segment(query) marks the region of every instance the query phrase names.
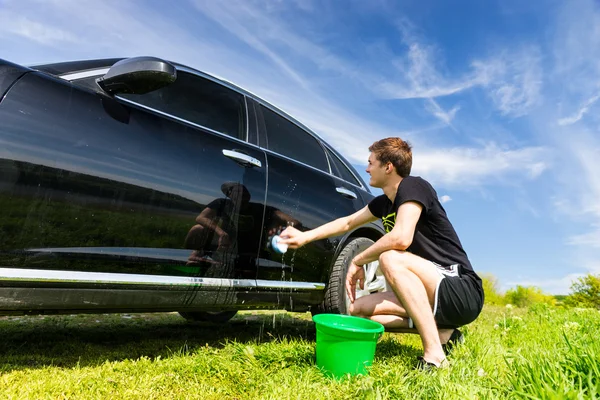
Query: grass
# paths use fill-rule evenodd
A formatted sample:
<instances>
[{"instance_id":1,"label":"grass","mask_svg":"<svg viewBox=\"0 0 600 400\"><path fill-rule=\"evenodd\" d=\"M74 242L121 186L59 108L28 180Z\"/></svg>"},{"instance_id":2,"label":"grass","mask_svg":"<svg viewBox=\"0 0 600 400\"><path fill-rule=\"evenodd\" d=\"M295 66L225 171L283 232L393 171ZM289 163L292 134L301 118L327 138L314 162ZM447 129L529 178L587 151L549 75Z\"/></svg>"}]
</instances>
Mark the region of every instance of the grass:
<instances>
[{"instance_id":1,"label":"grass","mask_svg":"<svg viewBox=\"0 0 600 400\"><path fill-rule=\"evenodd\" d=\"M243 312L225 325L190 324L175 314L94 315L7 317L0 320L0 393L10 399L116 398L139 399L187 398L216 399L425 399L433 398L460 399L522 398L527 399L587 399L600 397L600 313L596 310L568 310L540 305L527 309L486 306L480 318L465 329L467 341L452 352L450 369L427 373L414 370L415 357L422 352L418 336L385 334L377 346L376 357L369 375L337 380L326 378L314 364L315 330L309 314L277 312Z\"/></svg>"}]
</instances>

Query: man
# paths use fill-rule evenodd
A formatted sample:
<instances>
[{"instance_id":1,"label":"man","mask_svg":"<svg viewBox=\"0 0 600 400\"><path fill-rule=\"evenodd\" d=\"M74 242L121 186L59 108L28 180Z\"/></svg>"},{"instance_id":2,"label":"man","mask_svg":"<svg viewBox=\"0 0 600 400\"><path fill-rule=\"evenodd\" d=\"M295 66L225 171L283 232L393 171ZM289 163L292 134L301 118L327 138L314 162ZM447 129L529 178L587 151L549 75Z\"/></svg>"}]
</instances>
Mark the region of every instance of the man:
<instances>
[{"instance_id":1,"label":"man","mask_svg":"<svg viewBox=\"0 0 600 400\"><path fill-rule=\"evenodd\" d=\"M423 344L424 356L419 358L419 367L428 369L444 366L446 362L445 353L451 345L463 339L458 327L474 321L482 310L484 296L481 280L474 271L454 229L449 221L433 187L422 178L411 176L412 158L411 145L399 138L387 138L376 142L370 148L369 164L366 171L370 176L370 185L382 189L384 194L375 198L363 209L352 215L338 219L306 232L301 232L291 227L282 232L282 243L296 249L312 241L339 235L378 218L382 219L386 234L375 243L353 259L348 269L346 280L346 289L351 302L350 314L381 322L389 331L419 333ZM392 291L372 294L355 299L357 281L363 289L365 274L362 266L379 259L379 265Z\"/></svg>"}]
</instances>

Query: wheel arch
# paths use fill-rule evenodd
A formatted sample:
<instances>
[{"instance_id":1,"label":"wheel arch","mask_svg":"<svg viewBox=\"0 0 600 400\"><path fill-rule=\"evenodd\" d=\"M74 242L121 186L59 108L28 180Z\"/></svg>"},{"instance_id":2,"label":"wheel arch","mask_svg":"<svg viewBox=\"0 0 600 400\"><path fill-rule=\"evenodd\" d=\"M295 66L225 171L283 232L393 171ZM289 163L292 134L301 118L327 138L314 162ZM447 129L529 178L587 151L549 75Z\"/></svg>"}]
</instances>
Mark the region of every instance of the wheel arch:
<instances>
[{"instance_id":1,"label":"wheel arch","mask_svg":"<svg viewBox=\"0 0 600 400\"><path fill-rule=\"evenodd\" d=\"M370 223L362 226L352 231L346 233L340 240L335 250L335 252L327 269L321 277L321 282L328 282L330 274L337 259L342 250L349 242L355 238L364 237L372 240L375 242L385 234L385 230L379 221L376 221L380 223Z\"/></svg>"}]
</instances>

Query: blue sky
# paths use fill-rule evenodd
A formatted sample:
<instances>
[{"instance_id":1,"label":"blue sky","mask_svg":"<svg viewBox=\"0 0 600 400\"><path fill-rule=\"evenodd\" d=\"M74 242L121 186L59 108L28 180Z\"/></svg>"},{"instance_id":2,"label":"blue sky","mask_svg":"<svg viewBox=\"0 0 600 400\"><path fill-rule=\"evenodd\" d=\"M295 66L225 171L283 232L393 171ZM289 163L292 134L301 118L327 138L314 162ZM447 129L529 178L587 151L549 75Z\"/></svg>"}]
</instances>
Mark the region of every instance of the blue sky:
<instances>
[{"instance_id":1,"label":"blue sky","mask_svg":"<svg viewBox=\"0 0 600 400\"><path fill-rule=\"evenodd\" d=\"M369 144L380 138L397 135L412 142L414 154L413 173L432 181L477 271L495 274L503 290L519 285L535 285L550 293L567 293L573 279L587 273L600 274L600 33L600 3L590 0L524 2L515 0L463 1L344 1L182 0L165 5L164 1L0 0L0 57L23 64L91 58L152 55L180 62L230 80L289 112L338 149L364 174Z\"/></svg>"}]
</instances>

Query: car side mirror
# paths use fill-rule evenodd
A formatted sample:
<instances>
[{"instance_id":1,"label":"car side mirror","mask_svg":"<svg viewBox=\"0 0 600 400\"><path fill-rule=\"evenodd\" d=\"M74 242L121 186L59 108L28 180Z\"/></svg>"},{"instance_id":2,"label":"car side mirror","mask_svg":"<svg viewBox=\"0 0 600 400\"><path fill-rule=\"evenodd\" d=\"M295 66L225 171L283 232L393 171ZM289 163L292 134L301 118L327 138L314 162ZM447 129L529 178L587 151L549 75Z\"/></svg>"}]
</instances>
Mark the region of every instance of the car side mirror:
<instances>
[{"instance_id":1,"label":"car side mirror","mask_svg":"<svg viewBox=\"0 0 600 400\"><path fill-rule=\"evenodd\" d=\"M158 89L168 85L175 81L177 76L175 67L170 63L161 59L153 57L134 57L119 61L112 66L106 74L96 80L97 84L106 92L112 95L121 93L138 94L144 94Z\"/></svg>"}]
</instances>

